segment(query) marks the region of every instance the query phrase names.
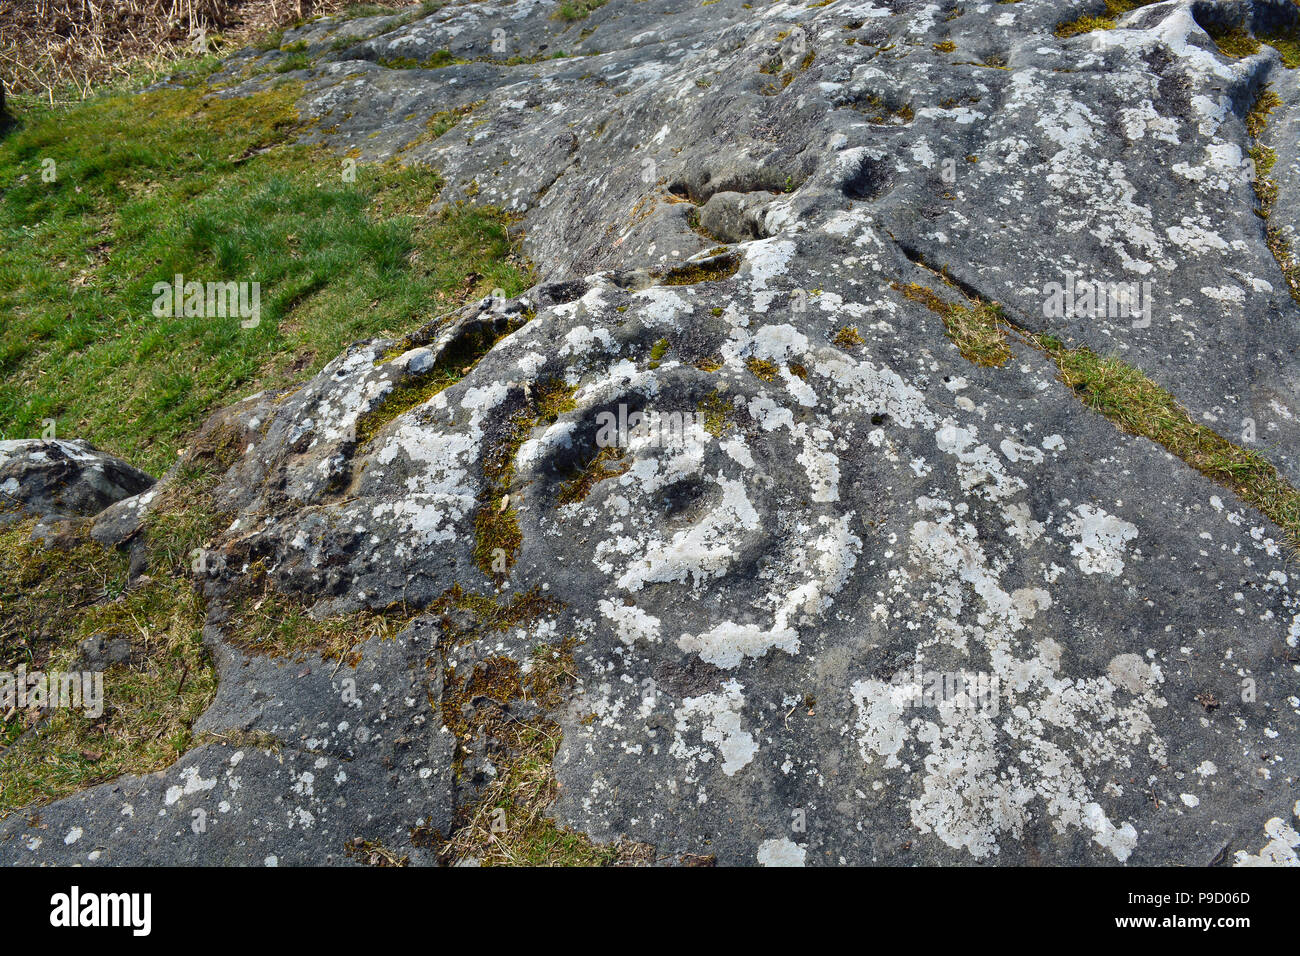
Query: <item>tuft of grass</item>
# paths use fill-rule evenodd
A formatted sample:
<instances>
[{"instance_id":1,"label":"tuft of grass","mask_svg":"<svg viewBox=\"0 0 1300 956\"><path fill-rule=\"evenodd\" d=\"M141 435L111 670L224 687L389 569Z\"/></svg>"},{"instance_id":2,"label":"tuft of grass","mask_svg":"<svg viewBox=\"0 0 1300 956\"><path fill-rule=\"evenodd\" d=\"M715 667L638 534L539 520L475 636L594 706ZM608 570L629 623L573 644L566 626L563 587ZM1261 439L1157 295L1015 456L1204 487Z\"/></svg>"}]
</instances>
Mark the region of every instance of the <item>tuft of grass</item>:
<instances>
[{"instance_id":1,"label":"tuft of grass","mask_svg":"<svg viewBox=\"0 0 1300 956\"><path fill-rule=\"evenodd\" d=\"M443 185L436 173L421 167L358 165L351 183L339 156L292 143L304 129L294 106L300 87L288 83L245 98L206 98L197 90L161 90L137 96L109 95L77 105L30 109L0 144L0 309L0 432L14 438L39 434L42 419L54 418L60 435L83 437L158 474L172 463L186 436L214 409L257 389L282 387L312 374L350 342L392 329L417 328L468 299L499 288L515 296L531 282L500 213L461 205L433 218L424 213ZM256 328L242 329L240 319L157 318L152 314L154 282L170 282L177 273L190 280L259 282L262 318Z\"/></svg>"},{"instance_id":2,"label":"tuft of grass","mask_svg":"<svg viewBox=\"0 0 1300 956\"><path fill-rule=\"evenodd\" d=\"M559 825L545 813L559 794L552 763L561 739L560 726L542 716L525 721L505 716L500 709L518 701L528 701L547 711L560 706L575 680L574 638L537 645L526 669L509 657L492 657L477 664L465 678L451 669L445 674L442 704L443 720L458 742L472 740L481 731L507 756L497 762L497 772L476 801L460 811L452 836L441 844L439 856L446 862L473 859L484 865L531 866L605 866L621 862L645 847L620 843L600 845L581 833ZM497 706L465 707L467 702L486 698Z\"/></svg>"},{"instance_id":3,"label":"tuft of grass","mask_svg":"<svg viewBox=\"0 0 1300 956\"><path fill-rule=\"evenodd\" d=\"M312 63L310 56L306 52L296 51L289 54L274 67L274 72L281 74L310 68Z\"/></svg>"},{"instance_id":4,"label":"tuft of grass","mask_svg":"<svg viewBox=\"0 0 1300 956\"><path fill-rule=\"evenodd\" d=\"M1292 298L1300 305L1300 265L1290 241L1280 227L1270 221L1278 194L1278 186L1271 174L1277 160L1276 151L1262 143L1260 138L1266 128L1271 112L1282 105L1280 97L1266 86L1259 93L1246 118L1247 129L1252 138L1249 155L1254 165L1253 187L1259 203L1257 213L1265 222L1266 243L1278 264Z\"/></svg>"},{"instance_id":5,"label":"tuft of grass","mask_svg":"<svg viewBox=\"0 0 1300 956\"><path fill-rule=\"evenodd\" d=\"M221 624L222 632L227 642L249 653L298 660L315 653L327 660L339 660L353 667L358 661L353 649L373 637L393 638L406 627L415 612L399 605L382 611L367 610L324 618L313 618L306 607L294 598L271 589L265 567L260 562L254 564L239 580L238 590L230 614Z\"/></svg>"},{"instance_id":6,"label":"tuft of grass","mask_svg":"<svg viewBox=\"0 0 1300 956\"><path fill-rule=\"evenodd\" d=\"M987 367L1000 367L1010 360L1012 354L1006 340L1006 333L1011 328L998 304L974 300L968 305L947 301L931 290L915 283L904 286L894 284L894 288L910 300L919 302L941 317L944 323L947 337L957 346L963 357L975 364Z\"/></svg>"},{"instance_id":7,"label":"tuft of grass","mask_svg":"<svg viewBox=\"0 0 1300 956\"><path fill-rule=\"evenodd\" d=\"M599 845L583 834L556 823L544 813L559 794L552 764L560 739L558 726L549 722L534 722L513 733L514 756L498 768L498 773L479 800L462 815L462 821L442 851L447 860L475 859L483 866L610 866L620 859L620 844Z\"/></svg>"},{"instance_id":8,"label":"tuft of grass","mask_svg":"<svg viewBox=\"0 0 1300 956\"><path fill-rule=\"evenodd\" d=\"M586 18L597 9L605 5L609 0L563 0L557 9L552 15L552 19L556 19L568 23L575 22Z\"/></svg>"},{"instance_id":9,"label":"tuft of grass","mask_svg":"<svg viewBox=\"0 0 1300 956\"><path fill-rule=\"evenodd\" d=\"M1087 407L1107 417L1126 432L1153 440L1204 475L1232 489L1244 501L1258 509L1287 532L1293 548L1300 546L1300 492L1288 484L1278 473L1275 467L1260 455L1237 446L1195 420L1177 400L1138 369L1114 357L1102 357L1086 348L1067 348L1049 336L1029 336L1030 341L1045 352L1057 363L1062 379Z\"/></svg>"}]
</instances>

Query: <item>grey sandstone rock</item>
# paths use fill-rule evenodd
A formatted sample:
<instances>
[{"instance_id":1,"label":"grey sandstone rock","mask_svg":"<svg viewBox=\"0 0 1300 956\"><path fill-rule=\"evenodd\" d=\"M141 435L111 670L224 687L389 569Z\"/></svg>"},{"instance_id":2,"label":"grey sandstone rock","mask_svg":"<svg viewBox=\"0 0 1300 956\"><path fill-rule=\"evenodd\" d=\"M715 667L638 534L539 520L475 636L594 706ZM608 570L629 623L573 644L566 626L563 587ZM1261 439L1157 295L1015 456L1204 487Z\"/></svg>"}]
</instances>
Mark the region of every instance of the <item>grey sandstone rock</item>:
<instances>
[{"instance_id":1,"label":"grey sandstone rock","mask_svg":"<svg viewBox=\"0 0 1300 956\"><path fill-rule=\"evenodd\" d=\"M226 568L206 583L214 605L252 562L320 614L431 603L453 586L491 595L498 582L474 564L475 516L494 493L483 462L507 449L523 542L498 598L544 592L556 612L448 652L435 650L447 621L421 617L396 642L368 642L355 678L362 702L345 706L333 666L244 657L209 626L222 686L200 729L217 735L163 774L117 781L0 825L4 862L323 862L354 838L379 839L423 862L412 829L447 829L468 795L450 772L456 744L441 723L442 675L502 654L526 666L535 645L576 635L577 687L560 709L557 820L601 840L627 838L732 864L1295 864L1300 716L1300 596L1281 529L1153 442L1126 434L1076 400L1048 356L1018 341L1001 369L968 363L933 312L897 291L912 282L960 298L935 276L1002 306L1020 327L1123 356L1173 393L1202 422L1235 440L1250 419L1262 454L1299 482L1300 315L1268 246L1242 162L1250 146L1243 116L1265 82L1284 100L1266 134L1277 151L1282 229L1297 201L1300 87L1272 50L1232 61L1203 32L1207 16L1293 16L1289 4L1170 1L1135 10L1112 31L1060 40L1052 28L1086 7L1044 1L966 4L960 17L908 0L807 5L612 1L577 25L553 21L554 3L454 4L417 20L319 21L285 35L314 51L301 106L328 145L438 167L448 182L440 202L490 202L519 214L541 282L521 300L479 302L405 342L356 343L299 390L236 405L250 444L216 494L237 516L221 540ZM1044 287L1068 280L1150 282L1151 317L1045 314ZM358 428L470 336L513 328L456 384L359 437ZM596 455L603 412L683 413L678 432L624 435L622 468L575 500L565 488ZM916 671L983 675L990 697L916 700L908 680ZM549 381L572 388L573 406L510 445L511 422ZM276 79L246 73L283 55L246 51L218 79L220 96L239 96ZM431 141L422 134L431 115L473 104L472 118ZM392 67L445 49L464 62L430 69ZM221 742L232 734L270 735L281 749ZM188 832L195 809L211 822L207 838ZM490 773L477 740L466 766ZM144 495L114 513L147 511Z\"/></svg>"},{"instance_id":2,"label":"grey sandstone rock","mask_svg":"<svg viewBox=\"0 0 1300 956\"><path fill-rule=\"evenodd\" d=\"M0 522L17 516L62 517L93 516L112 504L140 493L153 484L153 478L118 457L98 451L82 440L34 439L0 441Z\"/></svg>"}]
</instances>

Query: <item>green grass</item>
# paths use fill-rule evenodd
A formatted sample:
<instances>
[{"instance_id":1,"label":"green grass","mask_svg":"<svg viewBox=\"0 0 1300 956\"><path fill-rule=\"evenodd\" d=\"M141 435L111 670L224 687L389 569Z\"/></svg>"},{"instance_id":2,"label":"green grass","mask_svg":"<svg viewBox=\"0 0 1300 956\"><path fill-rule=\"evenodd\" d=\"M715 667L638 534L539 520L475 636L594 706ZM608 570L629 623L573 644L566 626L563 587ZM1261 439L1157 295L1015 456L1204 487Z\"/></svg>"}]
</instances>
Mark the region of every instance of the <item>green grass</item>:
<instances>
[{"instance_id":1,"label":"green grass","mask_svg":"<svg viewBox=\"0 0 1300 956\"><path fill-rule=\"evenodd\" d=\"M1283 106L1281 98L1268 87L1264 87L1259 93L1246 118L1247 130L1252 139L1249 155L1254 165L1254 178L1253 185L1259 204L1257 215L1264 220L1266 243L1278 264L1293 300L1300 305L1300 264L1290 241L1280 226L1273 221L1273 209L1278 196L1278 185L1272 175L1277 159L1276 151L1262 142L1260 138L1266 129L1272 111Z\"/></svg>"},{"instance_id":2,"label":"green grass","mask_svg":"<svg viewBox=\"0 0 1300 956\"><path fill-rule=\"evenodd\" d=\"M515 255L505 216L491 209L460 206L434 218L423 214L443 184L434 171L358 164L354 182L345 181L342 156L291 144L303 129L294 107L298 84L289 83L244 99L203 99L195 88L130 96L118 93L55 109L29 107L0 145L0 309L0 432L10 438L39 436L43 419L54 418L61 437L83 437L157 474L173 462L186 437L211 411L248 393L304 379L355 339L412 330L467 299L499 288L514 296L529 285L529 270ZM245 330L238 319L156 318L152 286L179 273L189 280L261 283L261 322ZM53 168L58 178L46 183L41 170Z\"/></svg>"},{"instance_id":3,"label":"green grass","mask_svg":"<svg viewBox=\"0 0 1300 956\"><path fill-rule=\"evenodd\" d=\"M946 335L958 348L964 358L977 365L988 367L1001 367L1013 356L1005 338L1009 327L998 305L975 301L968 305L957 302L948 302L926 287L914 283L907 286L895 286L905 297L924 305L943 319Z\"/></svg>"},{"instance_id":4,"label":"green grass","mask_svg":"<svg viewBox=\"0 0 1300 956\"><path fill-rule=\"evenodd\" d=\"M567 22L573 22L584 19L589 16L592 12L605 4L609 0L564 0L551 18Z\"/></svg>"}]
</instances>

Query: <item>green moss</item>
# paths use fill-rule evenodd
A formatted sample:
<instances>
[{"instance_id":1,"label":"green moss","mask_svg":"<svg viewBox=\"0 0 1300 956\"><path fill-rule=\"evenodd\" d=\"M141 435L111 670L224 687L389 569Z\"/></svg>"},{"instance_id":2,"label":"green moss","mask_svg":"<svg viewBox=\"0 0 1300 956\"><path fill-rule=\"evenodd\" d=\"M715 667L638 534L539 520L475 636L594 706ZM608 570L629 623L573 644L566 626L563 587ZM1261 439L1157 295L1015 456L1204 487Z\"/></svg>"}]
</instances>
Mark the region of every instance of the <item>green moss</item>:
<instances>
[{"instance_id":1,"label":"green moss","mask_svg":"<svg viewBox=\"0 0 1300 956\"><path fill-rule=\"evenodd\" d=\"M650 357L649 368L653 369L658 368L662 359L667 353L670 347L669 339L663 338L654 343L650 352Z\"/></svg>"},{"instance_id":2,"label":"green moss","mask_svg":"<svg viewBox=\"0 0 1300 956\"><path fill-rule=\"evenodd\" d=\"M733 403L720 392L715 390L700 401L697 408L704 418L704 427L707 432L715 437L720 437L733 427L735 422L735 409Z\"/></svg>"},{"instance_id":3,"label":"green moss","mask_svg":"<svg viewBox=\"0 0 1300 956\"><path fill-rule=\"evenodd\" d=\"M410 410L423 404L439 392L459 382L500 340L521 327L521 322L512 324L498 332L482 332L465 336L444 352L430 369L417 375L410 376L392 389L379 404L359 417L356 426L356 438L359 444L364 444L372 439L383 426ZM403 354L408 343L404 343L384 353L386 357Z\"/></svg>"},{"instance_id":4,"label":"green moss","mask_svg":"<svg viewBox=\"0 0 1300 956\"><path fill-rule=\"evenodd\" d=\"M539 587L515 596L506 604L502 604L492 597L466 591L457 583L441 595L428 607L428 613L443 618L443 630L452 640L465 640L489 632L501 632L558 612L563 608L559 601L544 597ZM459 633L448 616L453 610L469 612L475 622L468 633Z\"/></svg>"},{"instance_id":5,"label":"green moss","mask_svg":"<svg viewBox=\"0 0 1300 956\"><path fill-rule=\"evenodd\" d=\"M521 547L523 539L516 510L507 506L508 502L503 498L489 500L475 515L475 544L473 554L475 563L484 573L500 578L509 572L516 562L517 551Z\"/></svg>"},{"instance_id":6,"label":"green moss","mask_svg":"<svg viewBox=\"0 0 1300 956\"><path fill-rule=\"evenodd\" d=\"M956 43L950 40L947 40L932 44L932 47L935 52L942 53L949 53L955 51L956 47Z\"/></svg>"},{"instance_id":7,"label":"green moss","mask_svg":"<svg viewBox=\"0 0 1300 956\"><path fill-rule=\"evenodd\" d=\"M409 57L381 58L378 62L380 66L392 69L438 69L453 65L467 64L473 61L463 58L457 57L448 49L440 49L435 51L427 57L419 60Z\"/></svg>"},{"instance_id":8,"label":"green moss","mask_svg":"<svg viewBox=\"0 0 1300 956\"><path fill-rule=\"evenodd\" d=\"M1105 15L1084 15L1075 20L1059 24L1054 31L1057 37L1065 38L1093 31L1115 29L1119 18L1128 13L1161 0L1104 0Z\"/></svg>"},{"instance_id":9,"label":"green moss","mask_svg":"<svg viewBox=\"0 0 1300 956\"><path fill-rule=\"evenodd\" d=\"M1259 34L1259 39L1264 43L1274 47L1280 55L1284 66L1290 69L1300 68L1300 29L1293 25L1290 29L1263 33Z\"/></svg>"},{"instance_id":10,"label":"green moss","mask_svg":"<svg viewBox=\"0 0 1300 956\"><path fill-rule=\"evenodd\" d=\"M1059 24L1054 32L1057 37L1067 38L1098 30L1108 30L1116 28L1116 21L1108 17L1086 15L1080 17L1075 20Z\"/></svg>"},{"instance_id":11,"label":"green moss","mask_svg":"<svg viewBox=\"0 0 1300 956\"><path fill-rule=\"evenodd\" d=\"M855 110L865 114L868 122L878 125L893 124L907 124L912 122L915 117L913 107L906 103L895 106L889 105L880 95L871 94L862 99L853 101L845 105Z\"/></svg>"},{"instance_id":12,"label":"green moss","mask_svg":"<svg viewBox=\"0 0 1300 956\"><path fill-rule=\"evenodd\" d=\"M1212 24L1206 27L1206 32L1215 42L1218 48L1224 55L1234 58L1239 58L1255 54L1261 49L1261 44L1252 34L1239 26L1229 26Z\"/></svg>"},{"instance_id":13,"label":"green moss","mask_svg":"<svg viewBox=\"0 0 1300 956\"><path fill-rule=\"evenodd\" d=\"M1267 125L1271 112L1282 105L1281 98L1267 87L1260 91L1246 118L1246 126L1253 140L1249 153L1254 166L1253 186L1259 203L1257 213L1265 222L1266 243L1278 264L1292 298L1300 305L1300 264L1290 242L1280 227L1271 222L1273 210L1278 194L1278 185L1271 175L1277 160L1277 152L1259 140Z\"/></svg>"}]
</instances>

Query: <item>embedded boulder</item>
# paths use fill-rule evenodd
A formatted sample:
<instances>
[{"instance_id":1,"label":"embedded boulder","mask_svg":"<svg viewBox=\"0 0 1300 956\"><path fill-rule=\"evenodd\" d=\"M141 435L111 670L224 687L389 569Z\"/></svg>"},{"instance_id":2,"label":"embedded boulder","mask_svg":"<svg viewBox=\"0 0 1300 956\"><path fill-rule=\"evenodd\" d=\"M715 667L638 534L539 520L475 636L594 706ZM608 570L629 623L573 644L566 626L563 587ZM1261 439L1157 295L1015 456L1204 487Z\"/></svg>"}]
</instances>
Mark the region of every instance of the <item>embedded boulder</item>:
<instances>
[{"instance_id":1,"label":"embedded boulder","mask_svg":"<svg viewBox=\"0 0 1300 956\"><path fill-rule=\"evenodd\" d=\"M145 491L154 483L154 479L120 458L97 450L83 440L34 439L0 441L0 520L17 516L60 517L91 517L117 502Z\"/></svg>"}]
</instances>

